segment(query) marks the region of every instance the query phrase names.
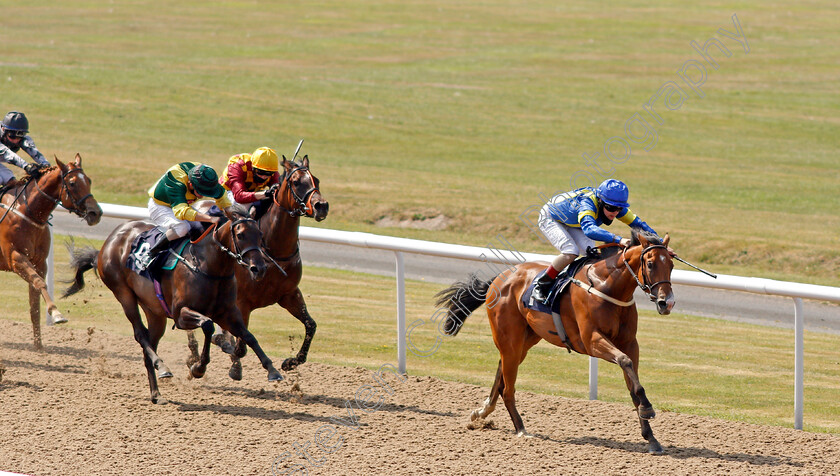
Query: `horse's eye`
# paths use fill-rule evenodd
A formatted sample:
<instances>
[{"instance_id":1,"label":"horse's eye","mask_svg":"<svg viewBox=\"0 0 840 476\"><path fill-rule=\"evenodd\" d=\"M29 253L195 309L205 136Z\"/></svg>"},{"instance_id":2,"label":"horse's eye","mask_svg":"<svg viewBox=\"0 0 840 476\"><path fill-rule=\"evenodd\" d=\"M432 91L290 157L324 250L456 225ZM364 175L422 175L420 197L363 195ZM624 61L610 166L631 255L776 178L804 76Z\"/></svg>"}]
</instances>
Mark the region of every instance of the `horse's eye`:
<instances>
[{"instance_id":1,"label":"horse's eye","mask_svg":"<svg viewBox=\"0 0 840 476\"><path fill-rule=\"evenodd\" d=\"M653 267L653 262L651 261L649 261L645 264L647 264L647 267L650 271Z\"/></svg>"}]
</instances>

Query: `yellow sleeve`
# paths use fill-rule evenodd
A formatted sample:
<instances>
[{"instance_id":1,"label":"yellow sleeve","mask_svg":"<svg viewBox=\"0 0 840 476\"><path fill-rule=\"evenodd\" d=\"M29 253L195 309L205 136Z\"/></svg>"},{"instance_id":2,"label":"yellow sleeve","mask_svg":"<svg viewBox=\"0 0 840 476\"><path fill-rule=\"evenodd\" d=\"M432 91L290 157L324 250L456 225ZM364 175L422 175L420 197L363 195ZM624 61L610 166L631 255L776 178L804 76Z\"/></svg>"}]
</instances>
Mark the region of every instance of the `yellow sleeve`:
<instances>
[{"instance_id":1,"label":"yellow sleeve","mask_svg":"<svg viewBox=\"0 0 840 476\"><path fill-rule=\"evenodd\" d=\"M185 203L180 203L175 205L172 209L174 215L177 219L191 221L195 221L197 213L192 207Z\"/></svg>"},{"instance_id":2,"label":"yellow sleeve","mask_svg":"<svg viewBox=\"0 0 840 476\"><path fill-rule=\"evenodd\" d=\"M216 204L220 209L224 210L232 205L232 203L228 196L228 193L224 193L220 198L214 200Z\"/></svg>"},{"instance_id":3,"label":"yellow sleeve","mask_svg":"<svg viewBox=\"0 0 840 476\"><path fill-rule=\"evenodd\" d=\"M636 215L628 208L625 213L624 216L618 218L619 220L620 221L628 225L629 225L636 219Z\"/></svg>"}]
</instances>

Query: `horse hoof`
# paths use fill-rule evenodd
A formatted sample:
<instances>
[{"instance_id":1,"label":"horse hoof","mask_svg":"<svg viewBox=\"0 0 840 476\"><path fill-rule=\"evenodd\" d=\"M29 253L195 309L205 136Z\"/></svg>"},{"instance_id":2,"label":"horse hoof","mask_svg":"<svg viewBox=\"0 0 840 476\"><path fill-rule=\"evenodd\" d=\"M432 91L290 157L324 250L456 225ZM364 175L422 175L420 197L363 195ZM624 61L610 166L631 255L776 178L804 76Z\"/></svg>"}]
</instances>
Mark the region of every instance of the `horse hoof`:
<instances>
[{"instance_id":1,"label":"horse hoof","mask_svg":"<svg viewBox=\"0 0 840 476\"><path fill-rule=\"evenodd\" d=\"M206 369L206 368L201 369L199 365L194 365L190 367L190 372L193 378L201 378L205 375Z\"/></svg>"},{"instance_id":2,"label":"horse hoof","mask_svg":"<svg viewBox=\"0 0 840 476\"><path fill-rule=\"evenodd\" d=\"M271 382L278 382L284 380L284 378L278 371L274 370L269 372L268 377L268 381Z\"/></svg>"},{"instance_id":3,"label":"horse hoof","mask_svg":"<svg viewBox=\"0 0 840 476\"><path fill-rule=\"evenodd\" d=\"M52 325L67 323L68 321L60 312L56 312L53 314L47 316L46 323L47 326L54 326Z\"/></svg>"},{"instance_id":4,"label":"horse hoof","mask_svg":"<svg viewBox=\"0 0 840 476\"><path fill-rule=\"evenodd\" d=\"M519 438L523 438L521 437L528 438L533 438L533 435L529 433L523 429L516 433L516 436Z\"/></svg>"},{"instance_id":5,"label":"horse hoof","mask_svg":"<svg viewBox=\"0 0 840 476\"><path fill-rule=\"evenodd\" d=\"M664 454L664 451L661 445L660 445L658 441L655 440L651 442L650 441L648 449L648 453L652 455L660 455Z\"/></svg>"},{"instance_id":6,"label":"horse hoof","mask_svg":"<svg viewBox=\"0 0 840 476\"><path fill-rule=\"evenodd\" d=\"M173 375L170 370L166 370L158 373L158 379L168 379L173 377Z\"/></svg>"},{"instance_id":7,"label":"horse hoof","mask_svg":"<svg viewBox=\"0 0 840 476\"><path fill-rule=\"evenodd\" d=\"M224 334L216 334L211 337L211 342L219 347L225 354L233 355L235 351L235 346L231 344L229 340L225 338Z\"/></svg>"},{"instance_id":8,"label":"horse hoof","mask_svg":"<svg viewBox=\"0 0 840 476\"><path fill-rule=\"evenodd\" d=\"M654 409L651 407L643 408L645 407L639 407L638 412L639 417L643 420L650 420L654 419L656 414Z\"/></svg>"},{"instance_id":9,"label":"horse hoof","mask_svg":"<svg viewBox=\"0 0 840 476\"><path fill-rule=\"evenodd\" d=\"M241 363L237 362L231 365L229 372L229 377L234 380L238 381L242 380L242 368Z\"/></svg>"},{"instance_id":10,"label":"horse hoof","mask_svg":"<svg viewBox=\"0 0 840 476\"><path fill-rule=\"evenodd\" d=\"M165 405L169 403L168 400L162 397L155 397L157 398L152 398L152 402L157 405Z\"/></svg>"},{"instance_id":11,"label":"horse hoof","mask_svg":"<svg viewBox=\"0 0 840 476\"><path fill-rule=\"evenodd\" d=\"M289 371L295 369L299 364L298 360L295 358L288 358L283 361L283 362L281 366L281 369L285 371Z\"/></svg>"}]
</instances>

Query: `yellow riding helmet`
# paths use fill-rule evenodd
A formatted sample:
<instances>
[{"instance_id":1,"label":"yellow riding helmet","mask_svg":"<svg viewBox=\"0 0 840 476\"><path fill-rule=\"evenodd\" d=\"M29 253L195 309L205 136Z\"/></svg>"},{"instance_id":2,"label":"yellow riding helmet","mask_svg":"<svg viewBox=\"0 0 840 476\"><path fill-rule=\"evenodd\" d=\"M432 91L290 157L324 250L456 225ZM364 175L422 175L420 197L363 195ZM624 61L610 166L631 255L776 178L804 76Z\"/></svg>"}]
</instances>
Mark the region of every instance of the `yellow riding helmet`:
<instances>
[{"instance_id":1,"label":"yellow riding helmet","mask_svg":"<svg viewBox=\"0 0 840 476\"><path fill-rule=\"evenodd\" d=\"M251 157L251 161L254 168L265 170L272 172L277 172L279 165L279 157L273 149L266 147L260 147L254 151Z\"/></svg>"}]
</instances>

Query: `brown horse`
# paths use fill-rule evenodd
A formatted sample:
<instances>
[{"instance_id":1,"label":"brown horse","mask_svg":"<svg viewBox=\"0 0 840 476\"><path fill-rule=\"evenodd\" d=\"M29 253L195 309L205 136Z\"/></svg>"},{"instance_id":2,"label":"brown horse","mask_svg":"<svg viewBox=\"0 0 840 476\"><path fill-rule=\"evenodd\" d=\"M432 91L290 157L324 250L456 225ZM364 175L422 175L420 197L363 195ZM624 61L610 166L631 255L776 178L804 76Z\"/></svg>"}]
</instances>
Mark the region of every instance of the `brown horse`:
<instances>
[{"instance_id":1,"label":"brown horse","mask_svg":"<svg viewBox=\"0 0 840 476\"><path fill-rule=\"evenodd\" d=\"M269 262L266 278L259 282L252 280L243 269L237 269L237 304L247 327L251 312L277 303L305 325L305 336L297 356L285 359L281 366L282 370L290 370L305 362L316 328L316 322L309 314L302 294L298 286L302 276L302 264L299 253L298 230L301 216L306 216L322 222L327 216L330 204L322 197L319 188L319 180L310 172L308 156L304 156L300 163L283 159L283 177L267 211L259 220L264 242L264 252ZM244 341L237 339L236 352L231 354L232 365L229 371L230 378L241 380L241 363L238 355L245 355ZM190 332L190 346L195 359L196 347L193 336ZM215 341L227 348L228 343L221 339Z\"/></svg>"},{"instance_id":2,"label":"brown horse","mask_svg":"<svg viewBox=\"0 0 840 476\"><path fill-rule=\"evenodd\" d=\"M193 378L203 377L210 359L209 354L210 340L214 331L213 322L245 341L254 351L267 371L269 381L278 381L283 379L247 328L236 305L235 268L245 267L251 278L258 280L265 274L266 266L260 250L261 234L255 220L241 207L234 206L227 222L211 228L170 271L162 271L160 278L162 293L177 327L183 329L201 328L205 335L204 347L199 361L190 367ZM159 371L162 378L171 377L171 373L156 353L158 344L165 331L168 311L157 297L153 282L125 267L136 235L153 227L150 222L132 221L120 225L108 236L100 252L90 248L73 253L72 265L75 270L74 284L65 292L65 296L72 295L84 287L84 272L96 266L100 278L114 294L133 327L135 338L142 348L153 403L168 403L160 396L154 369ZM137 305L144 310L149 327L144 326Z\"/></svg>"},{"instance_id":3,"label":"brown horse","mask_svg":"<svg viewBox=\"0 0 840 476\"><path fill-rule=\"evenodd\" d=\"M0 197L0 270L13 271L29 283L29 302L35 349L42 349L40 326L40 298L45 300L47 311L47 325L63 323L68 321L59 311L46 286L47 260L51 244L48 219L58 204L85 219L88 225L93 226L101 219L102 211L90 191L91 181L82 169L80 155L76 154L74 163L64 164L56 157L56 166L44 170L39 178L26 177Z\"/></svg>"},{"instance_id":4,"label":"brown horse","mask_svg":"<svg viewBox=\"0 0 840 476\"><path fill-rule=\"evenodd\" d=\"M648 420L653 419L655 412L638 378L639 348L636 336L638 313L632 297L635 289L639 285L656 304L659 314L669 314L674 302L670 279L673 263L668 247L669 236L661 240L657 236L633 232L632 245L601 260L583 266L575 276L580 285L572 285L559 297L562 323L572 350L620 365L639 418L643 436L649 443L648 452L661 455L663 449L654 436ZM468 283L458 282L438 294L438 305L447 305L449 311L443 329L448 335L456 335L465 319L482 304L486 304L493 337L501 358L490 395L482 407L471 412L472 420L485 417L493 411L500 394L512 419L517 436L526 436L524 425L515 405L515 383L519 366L526 356L529 349L543 339L559 347L567 347L558 335L551 315L526 308L521 301L523 295L538 273L547 267L542 263L524 263L485 282L472 275Z\"/></svg>"}]
</instances>

